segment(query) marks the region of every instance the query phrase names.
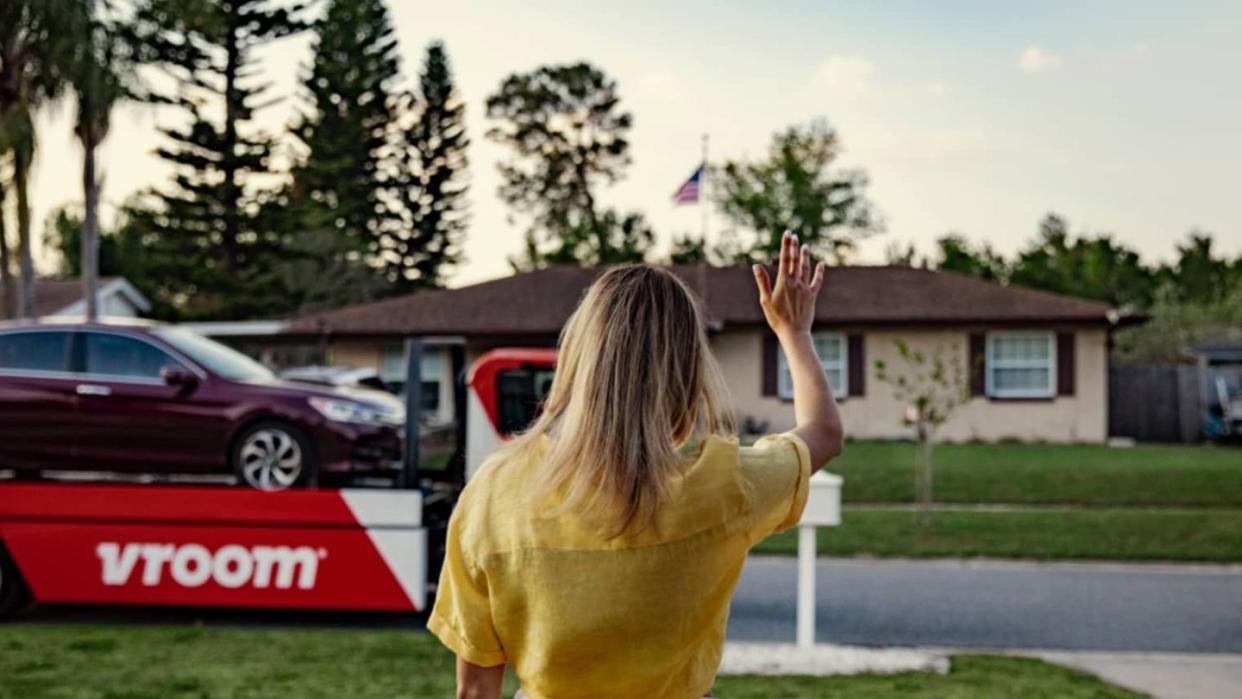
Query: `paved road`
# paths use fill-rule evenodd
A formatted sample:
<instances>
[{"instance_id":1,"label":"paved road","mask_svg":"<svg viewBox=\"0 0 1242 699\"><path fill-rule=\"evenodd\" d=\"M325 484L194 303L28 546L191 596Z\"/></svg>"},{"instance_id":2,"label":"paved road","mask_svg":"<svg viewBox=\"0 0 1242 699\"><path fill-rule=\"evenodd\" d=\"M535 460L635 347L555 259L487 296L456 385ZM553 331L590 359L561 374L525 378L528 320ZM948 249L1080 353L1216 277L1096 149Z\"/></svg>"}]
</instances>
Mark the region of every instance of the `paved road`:
<instances>
[{"instance_id":1,"label":"paved road","mask_svg":"<svg viewBox=\"0 0 1242 699\"><path fill-rule=\"evenodd\" d=\"M978 563L820 559L817 569L817 640L849 644L1242 653L1242 568L1076 564ZM793 641L795 631L796 562L792 559L751 557L733 603L728 635L731 640Z\"/></svg>"},{"instance_id":2,"label":"paved road","mask_svg":"<svg viewBox=\"0 0 1242 699\"><path fill-rule=\"evenodd\" d=\"M820 559L817 572L819 641L868 645L1210 653L1242 653L1242 567L1174 566L1121 566L1094 564L966 563L951 561L875 561ZM106 623L179 624L203 621L212 625L393 628L422 627L422 617L407 615L262 610L171 609L131 607L68 607L41 607L26 623ZM787 558L751 557L733 602L729 638L735 641L793 641L795 630L796 561Z\"/></svg>"}]
</instances>

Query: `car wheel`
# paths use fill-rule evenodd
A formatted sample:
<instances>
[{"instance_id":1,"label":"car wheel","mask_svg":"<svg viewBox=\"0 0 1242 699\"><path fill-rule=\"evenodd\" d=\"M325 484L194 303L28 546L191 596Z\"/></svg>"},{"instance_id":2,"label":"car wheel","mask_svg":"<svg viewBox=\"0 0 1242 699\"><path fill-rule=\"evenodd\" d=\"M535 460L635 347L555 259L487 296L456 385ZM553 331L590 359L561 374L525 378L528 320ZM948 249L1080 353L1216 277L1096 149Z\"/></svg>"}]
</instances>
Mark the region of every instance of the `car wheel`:
<instances>
[{"instance_id":1,"label":"car wheel","mask_svg":"<svg viewBox=\"0 0 1242 699\"><path fill-rule=\"evenodd\" d=\"M263 422L250 427L241 433L235 443L232 456L233 469L241 483L261 490L274 491L314 485L317 477L317 465L308 441L298 429L285 423L275 422Z\"/></svg>"},{"instance_id":2,"label":"car wheel","mask_svg":"<svg viewBox=\"0 0 1242 699\"><path fill-rule=\"evenodd\" d=\"M23 608L29 600L29 593L14 563L5 548L0 543L0 619L6 619L15 615Z\"/></svg>"}]
</instances>

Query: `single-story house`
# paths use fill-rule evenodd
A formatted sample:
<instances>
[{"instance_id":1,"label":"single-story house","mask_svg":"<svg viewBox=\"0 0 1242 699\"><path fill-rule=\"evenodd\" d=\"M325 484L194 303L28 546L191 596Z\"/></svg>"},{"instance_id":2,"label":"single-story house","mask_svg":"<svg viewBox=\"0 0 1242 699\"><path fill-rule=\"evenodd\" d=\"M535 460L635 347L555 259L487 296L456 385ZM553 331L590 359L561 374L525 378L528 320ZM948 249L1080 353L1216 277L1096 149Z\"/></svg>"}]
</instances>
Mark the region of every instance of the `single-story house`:
<instances>
[{"instance_id":1,"label":"single-story house","mask_svg":"<svg viewBox=\"0 0 1242 699\"><path fill-rule=\"evenodd\" d=\"M814 330L818 353L837 395L848 434L858 438L910 437L910 428L902 424L905 407L877 377L876 361L883 360L891 372L901 367L895 341L929 353L941 346L946 360L960 362L971 395L939 433L947 440L1042 440L1060 442L1100 442L1107 439L1109 336L1118 316L1107 304L989 282L943 272L896 266L851 266L829 268L819 302ZM320 338L334 362L381 367L400 366L403 337L431 338L440 349L461 346L466 366L488 349L503 346L554 346L560 329L599 269L554 267L454 289L430 291L350 307L294 320L283 332ZM779 346L765 324L749 268L699 265L672 268L698 295L706 311L713 348L726 377L739 418L778 431L793 425L791 386ZM448 359L434 359L423 379L442 382L441 395L451 397L453 376Z\"/></svg>"},{"instance_id":2,"label":"single-story house","mask_svg":"<svg viewBox=\"0 0 1242 699\"><path fill-rule=\"evenodd\" d=\"M82 280L75 278L62 279L37 279L35 283L35 310L37 316L84 316L86 311ZM96 297L98 314L102 316L137 318L151 309L150 301L128 281L121 277L103 277L98 280Z\"/></svg>"}]
</instances>

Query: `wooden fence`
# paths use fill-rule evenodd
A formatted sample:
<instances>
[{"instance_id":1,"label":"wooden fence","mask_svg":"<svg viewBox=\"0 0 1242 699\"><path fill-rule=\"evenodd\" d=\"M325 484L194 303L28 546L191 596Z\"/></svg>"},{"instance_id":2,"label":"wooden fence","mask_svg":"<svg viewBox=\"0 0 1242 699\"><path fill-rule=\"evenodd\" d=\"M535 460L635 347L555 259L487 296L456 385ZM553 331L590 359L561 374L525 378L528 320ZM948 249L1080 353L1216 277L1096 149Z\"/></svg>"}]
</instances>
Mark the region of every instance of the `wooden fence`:
<instances>
[{"instance_id":1,"label":"wooden fence","mask_svg":"<svg viewBox=\"0 0 1242 699\"><path fill-rule=\"evenodd\" d=\"M1109 372L1109 434L1113 437L1126 437L1149 442L1195 442L1202 439L1204 414L1208 403L1201 367L1194 365L1160 364L1156 365L1114 365Z\"/></svg>"}]
</instances>

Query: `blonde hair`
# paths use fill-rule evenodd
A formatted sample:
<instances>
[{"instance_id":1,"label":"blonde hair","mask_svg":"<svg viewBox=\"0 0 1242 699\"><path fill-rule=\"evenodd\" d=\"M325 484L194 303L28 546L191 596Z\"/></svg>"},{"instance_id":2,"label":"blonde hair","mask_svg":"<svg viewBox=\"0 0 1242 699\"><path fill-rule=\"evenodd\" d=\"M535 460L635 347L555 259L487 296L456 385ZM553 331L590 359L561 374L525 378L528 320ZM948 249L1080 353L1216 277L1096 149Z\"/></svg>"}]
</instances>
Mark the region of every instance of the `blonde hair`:
<instances>
[{"instance_id":1,"label":"blonde hair","mask_svg":"<svg viewBox=\"0 0 1242 699\"><path fill-rule=\"evenodd\" d=\"M679 278L667 270L637 265L610 268L592 284L561 333L556 374L541 413L531 427L505 447L510 453L539 458L539 481L531 493L531 505L540 509L551 504L553 513L572 511L590 515L602 535L612 539L632 527L643 529L668 495L672 479L683 473L688 461L680 450L697 432L734 435L734 423L722 374L709 348L703 315L693 294Z\"/></svg>"}]
</instances>

